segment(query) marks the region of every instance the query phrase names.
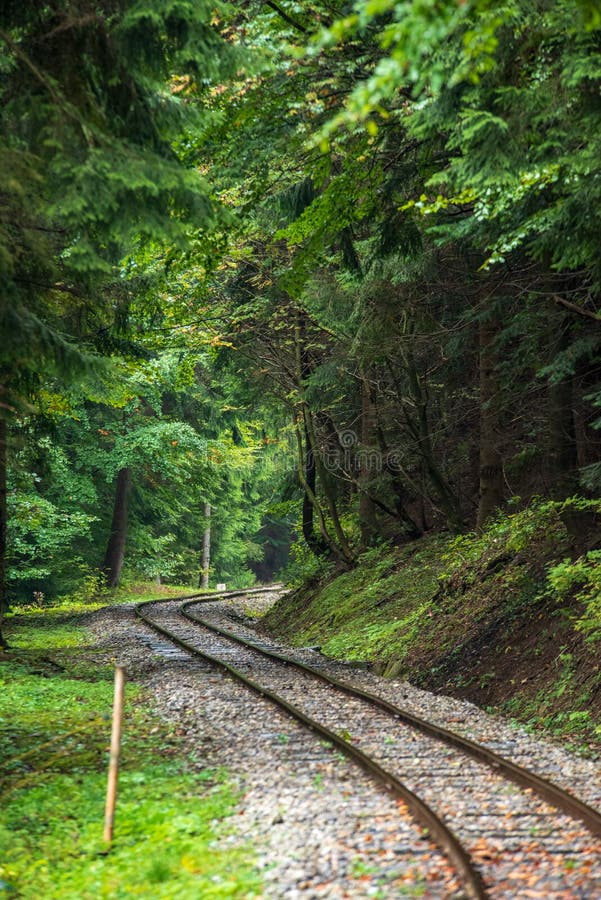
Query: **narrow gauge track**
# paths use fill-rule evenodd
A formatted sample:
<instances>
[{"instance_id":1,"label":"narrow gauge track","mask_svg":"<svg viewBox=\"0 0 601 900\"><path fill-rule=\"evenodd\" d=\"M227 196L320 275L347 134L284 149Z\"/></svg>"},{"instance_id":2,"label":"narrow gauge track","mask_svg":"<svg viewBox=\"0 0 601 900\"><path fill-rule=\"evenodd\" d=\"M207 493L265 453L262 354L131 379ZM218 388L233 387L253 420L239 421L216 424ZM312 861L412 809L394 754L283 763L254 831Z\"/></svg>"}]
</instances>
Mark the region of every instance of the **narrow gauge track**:
<instances>
[{"instance_id":1,"label":"narrow gauge track","mask_svg":"<svg viewBox=\"0 0 601 900\"><path fill-rule=\"evenodd\" d=\"M535 885L525 895L562 899L601 897L601 866L584 880L578 868L592 870L601 856L601 843L590 836L601 837L601 815L585 803L540 776L459 735L417 717L375 695L338 680L313 667L244 636L245 628L223 628L223 612L220 624L191 614L190 606L275 590L271 587L188 597L175 611L170 600L152 601L137 605L136 613L145 623L177 645L215 665L278 706L351 758L395 797L402 799L454 865L468 895L474 898L523 896L518 885ZM526 789L521 795L507 795L507 780ZM299 673L295 682L290 680L291 667ZM165 614L162 609L167 602L171 606ZM401 769L403 782L395 772ZM147 614L154 605L154 616Z\"/></svg>"}]
</instances>

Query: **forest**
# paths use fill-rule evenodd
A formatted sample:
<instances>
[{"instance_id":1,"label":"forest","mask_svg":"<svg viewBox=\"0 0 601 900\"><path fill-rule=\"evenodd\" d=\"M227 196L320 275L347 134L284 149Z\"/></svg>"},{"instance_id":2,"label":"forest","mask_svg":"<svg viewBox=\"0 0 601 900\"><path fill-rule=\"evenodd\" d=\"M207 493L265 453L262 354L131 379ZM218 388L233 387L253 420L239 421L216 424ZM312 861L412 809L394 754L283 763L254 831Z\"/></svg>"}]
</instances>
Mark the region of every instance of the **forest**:
<instances>
[{"instance_id":1,"label":"forest","mask_svg":"<svg viewBox=\"0 0 601 900\"><path fill-rule=\"evenodd\" d=\"M281 579L296 584L320 572L351 573L361 555L444 535L483 534L534 508L559 517L578 540L577 552L555 560L554 587L585 600L592 635L601 633L601 544L599 530L601 471L601 5L595 0L410 0L234 2L171 0L52 0L38 4L6 0L0 28L0 272L0 607L4 611L69 596L93 597L124 579L234 587Z\"/></svg>"}]
</instances>

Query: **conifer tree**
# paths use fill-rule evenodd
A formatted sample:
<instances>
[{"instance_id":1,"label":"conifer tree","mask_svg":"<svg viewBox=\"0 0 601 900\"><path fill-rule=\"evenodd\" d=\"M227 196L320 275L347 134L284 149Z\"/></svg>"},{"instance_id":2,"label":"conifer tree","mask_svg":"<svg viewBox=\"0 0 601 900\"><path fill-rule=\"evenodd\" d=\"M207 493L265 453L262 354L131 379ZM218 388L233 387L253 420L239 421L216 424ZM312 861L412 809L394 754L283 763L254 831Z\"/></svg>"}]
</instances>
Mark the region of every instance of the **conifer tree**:
<instances>
[{"instance_id":1,"label":"conifer tree","mask_svg":"<svg viewBox=\"0 0 601 900\"><path fill-rule=\"evenodd\" d=\"M1 377L0 414L8 419L34 396L40 378L54 371L70 377L95 363L106 330L117 311L114 299L120 285L119 261L132 245L151 241L156 247L182 248L214 221L217 209L199 172L183 163L174 146L190 119L198 123L198 107L186 103L186 93L206 90L227 69L233 53L220 34L214 4L201 1L192 4L178 0L69 1L59 4L27 4L10 0L3 7L0 23L0 168L3 173L0 214L0 275L4 286L0 306ZM0 471L4 471L7 441L2 439ZM0 610L5 607L5 579L0 582Z\"/></svg>"}]
</instances>

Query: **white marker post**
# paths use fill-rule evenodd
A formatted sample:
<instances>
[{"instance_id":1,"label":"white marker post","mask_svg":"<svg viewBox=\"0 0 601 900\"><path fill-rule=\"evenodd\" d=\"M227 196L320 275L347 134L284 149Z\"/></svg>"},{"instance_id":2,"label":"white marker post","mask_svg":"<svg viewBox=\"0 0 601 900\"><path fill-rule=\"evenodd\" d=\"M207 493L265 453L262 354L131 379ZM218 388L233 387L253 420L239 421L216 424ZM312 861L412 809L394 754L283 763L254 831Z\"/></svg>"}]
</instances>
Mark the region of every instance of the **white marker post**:
<instances>
[{"instance_id":1,"label":"white marker post","mask_svg":"<svg viewBox=\"0 0 601 900\"><path fill-rule=\"evenodd\" d=\"M117 790L118 772L121 738L124 695L124 668L116 665L115 672L114 696L111 743L106 799L104 829L104 840L108 845L112 843Z\"/></svg>"}]
</instances>

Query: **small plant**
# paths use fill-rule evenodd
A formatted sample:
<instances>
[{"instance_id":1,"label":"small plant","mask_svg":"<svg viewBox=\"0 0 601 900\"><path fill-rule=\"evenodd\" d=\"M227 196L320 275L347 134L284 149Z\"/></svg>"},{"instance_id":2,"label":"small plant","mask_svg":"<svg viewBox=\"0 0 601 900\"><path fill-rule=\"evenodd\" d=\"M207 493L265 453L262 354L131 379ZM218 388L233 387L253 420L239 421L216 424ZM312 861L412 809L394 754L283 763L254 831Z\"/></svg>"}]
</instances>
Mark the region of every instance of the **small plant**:
<instances>
[{"instance_id":1,"label":"small plant","mask_svg":"<svg viewBox=\"0 0 601 900\"><path fill-rule=\"evenodd\" d=\"M372 864L368 864L363 859L357 858L351 862L351 874L355 877L374 875L378 873L378 868Z\"/></svg>"},{"instance_id":2,"label":"small plant","mask_svg":"<svg viewBox=\"0 0 601 900\"><path fill-rule=\"evenodd\" d=\"M103 574L99 570L89 569L81 574L81 578L76 589L70 593L60 598L60 605L63 606L92 604L106 597L107 591L105 587L104 578Z\"/></svg>"},{"instance_id":3,"label":"small plant","mask_svg":"<svg viewBox=\"0 0 601 900\"><path fill-rule=\"evenodd\" d=\"M330 564L325 564L314 555L309 549L304 541L300 540L295 542L291 545L289 561L284 570L280 573L280 577L283 582L287 584L298 585L310 580L318 576L322 577L326 575L330 569Z\"/></svg>"},{"instance_id":4,"label":"small plant","mask_svg":"<svg viewBox=\"0 0 601 900\"><path fill-rule=\"evenodd\" d=\"M483 673L479 676L479 687L482 689L486 689L490 683L494 680L495 676L495 671Z\"/></svg>"},{"instance_id":5,"label":"small plant","mask_svg":"<svg viewBox=\"0 0 601 900\"><path fill-rule=\"evenodd\" d=\"M571 686L573 679L572 653L561 651L558 657L558 663L561 667L561 671L555 686L554 693L557 698L561 697Z\"/></svg>"}]
</instances>

